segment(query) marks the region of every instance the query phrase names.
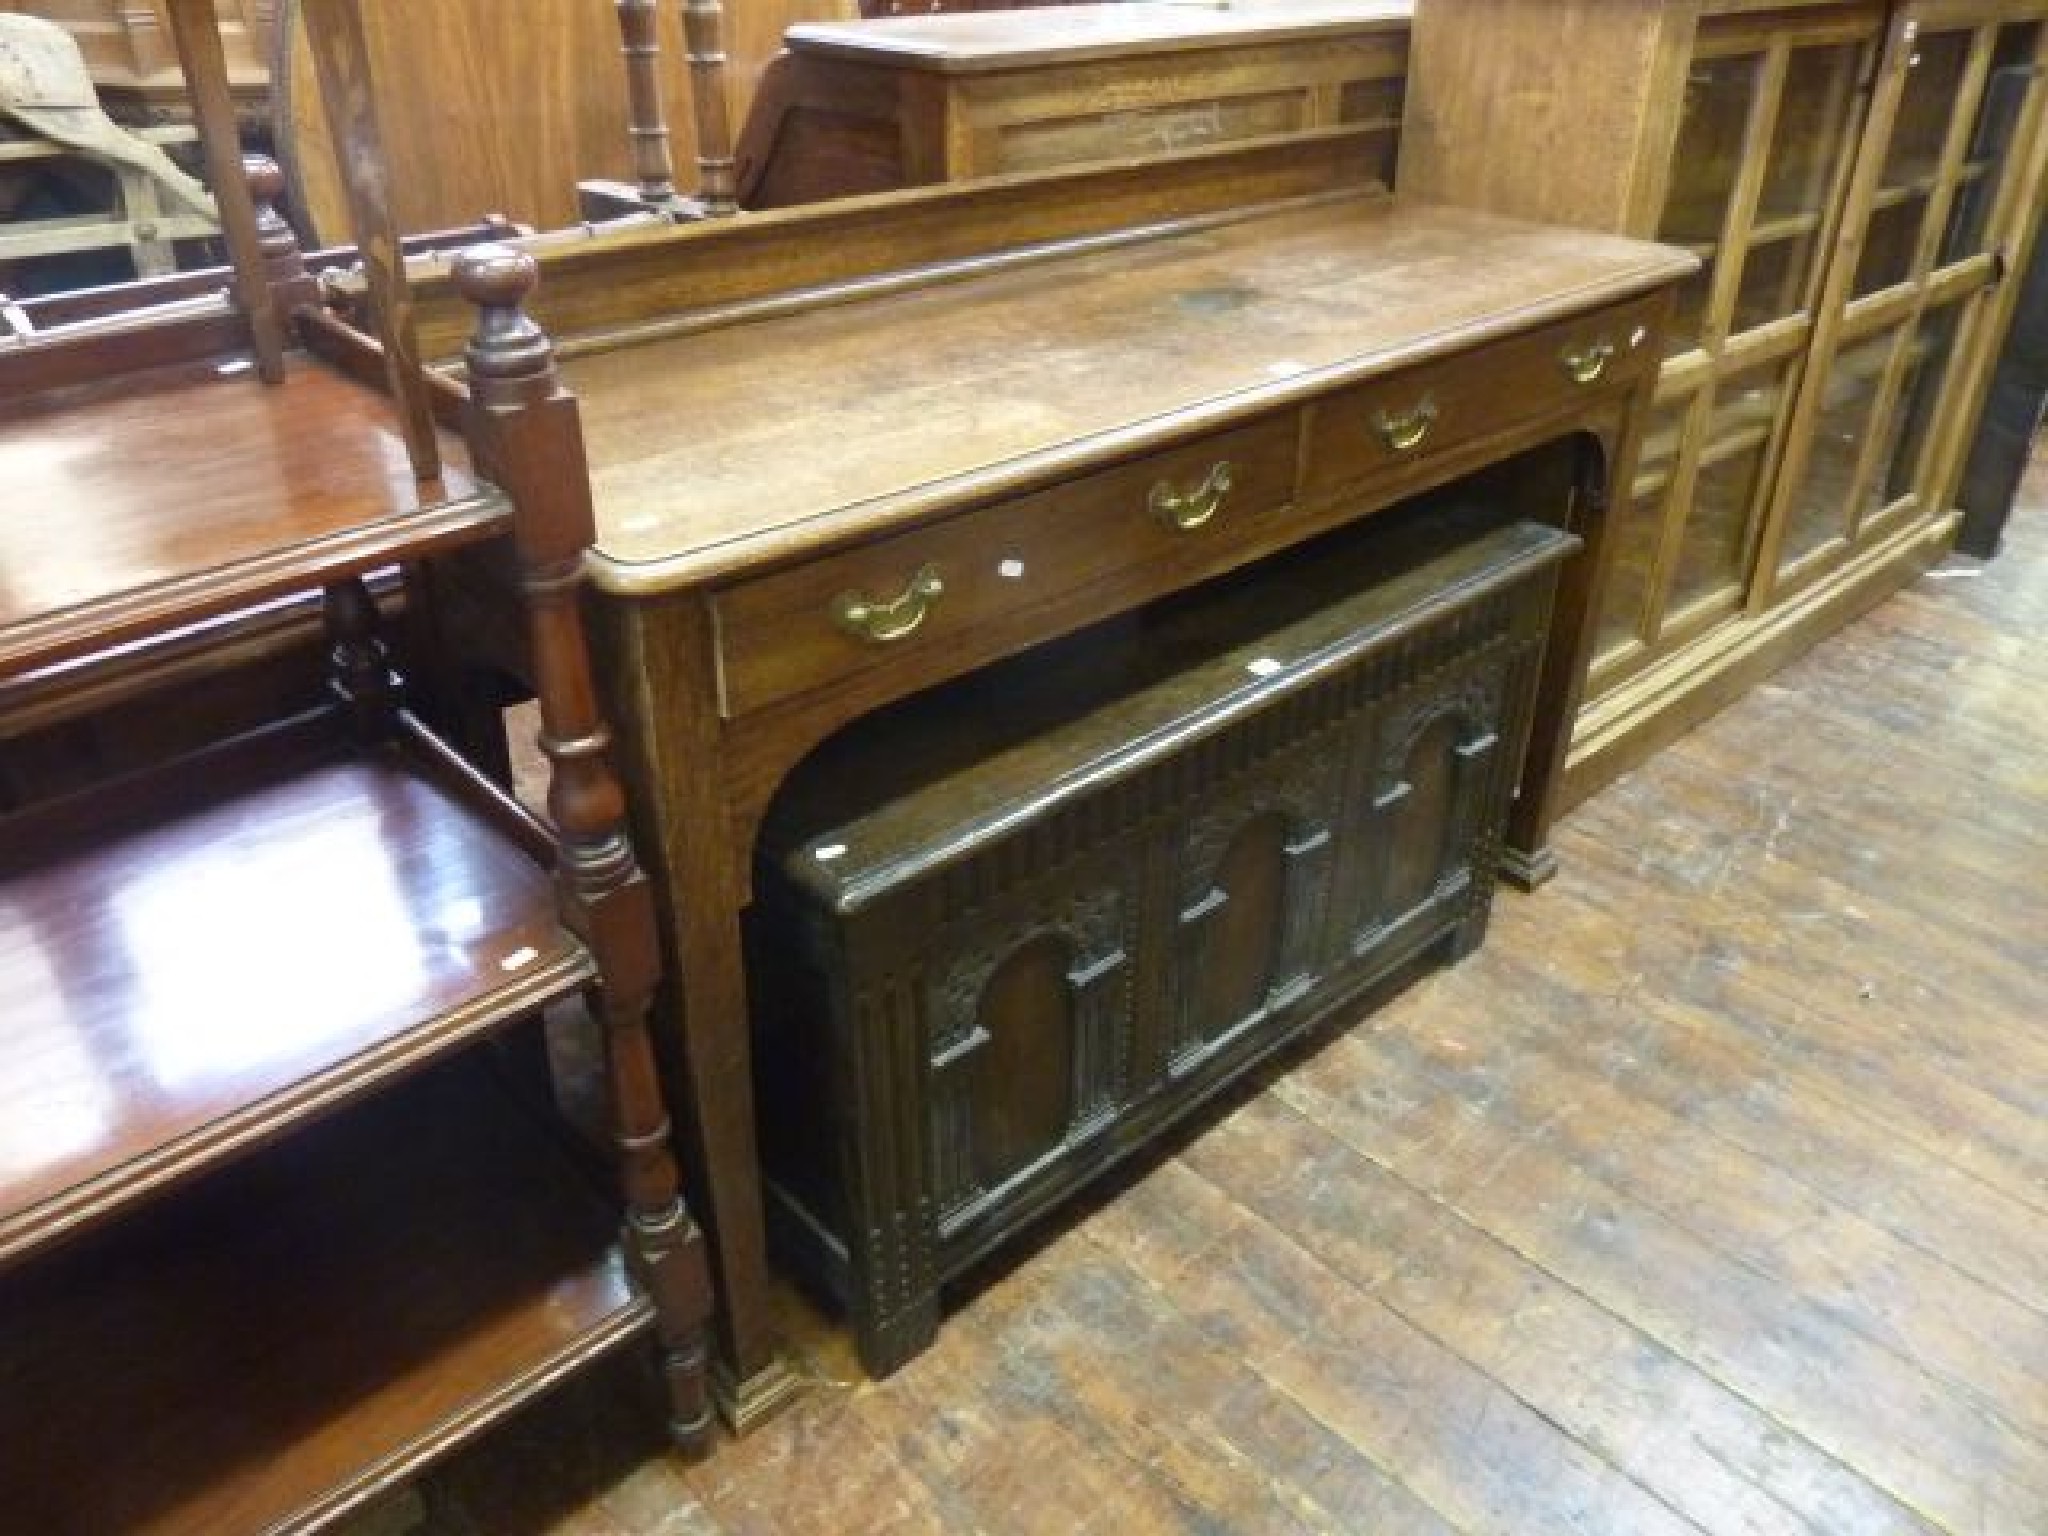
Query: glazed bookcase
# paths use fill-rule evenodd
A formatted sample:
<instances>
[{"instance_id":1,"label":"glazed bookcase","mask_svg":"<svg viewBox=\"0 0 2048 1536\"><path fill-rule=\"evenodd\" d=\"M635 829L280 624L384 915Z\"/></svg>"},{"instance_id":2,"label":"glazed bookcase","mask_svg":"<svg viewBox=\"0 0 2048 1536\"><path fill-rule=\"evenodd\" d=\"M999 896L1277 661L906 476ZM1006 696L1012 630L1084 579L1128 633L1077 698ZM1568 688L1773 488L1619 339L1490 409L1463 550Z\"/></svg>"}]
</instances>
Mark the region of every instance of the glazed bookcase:
<instances>
[{"instance_id":1,"label":"glazed bookcase","mask_svg":"<svg viewBox=\"0 0 2048 1536\"><path fill-rule=\"evenodd\" d=\"M2038 221L2048 140L2043 121L2048 2L1997 0L1793 4L1420 0L1401 181L1406 192L1667 240L1701 257L1701 272L1683 287L1630 500L1623 507L1565 793L1579 798L1940 558L1954 537L1956 485L2014 293Z\"/></svg>"}]
</instances>

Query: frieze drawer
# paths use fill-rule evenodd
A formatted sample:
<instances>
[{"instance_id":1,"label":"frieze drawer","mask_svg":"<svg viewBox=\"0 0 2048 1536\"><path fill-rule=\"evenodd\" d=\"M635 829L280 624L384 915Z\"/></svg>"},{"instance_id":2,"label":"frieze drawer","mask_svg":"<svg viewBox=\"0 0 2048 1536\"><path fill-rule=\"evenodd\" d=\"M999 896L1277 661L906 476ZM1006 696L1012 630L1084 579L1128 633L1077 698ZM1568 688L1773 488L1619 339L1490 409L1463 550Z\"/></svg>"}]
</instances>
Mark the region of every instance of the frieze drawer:
<instances>
[{"instance_id":1,"label":"frieze drawer","mask_svg":"<svg viewBox=\"0 0 2048 1536\"><path fill-rule=\"evenodd\" d=\"M1498 430L1565 409L1577 395L1631 382L1656 361L1655 337L1662 298L1657 296L1546 327L1481 352L1400 371L1316 402L1309 407L1303 475L1304 496L1311 499L1447 447L1467 447Z\"/></svg>"},{"instance_id":2,"label":"frieze drawer","mask_svg":"<svg viewBox=\"0 0 2048 1536\"><path fill-rule=\"evenodd\" d=\"M725 589L715 597L723 712L731 718L884 668L926 668L934 679L1010 652L1053 611L1073 610L1079 623L1239 561L1247 544L1279 542L1269 530L1292 496L1298 428L1295 413L1286 410L1161 453L1142 456L1072 480Z\"/></svg>"},{"instance_id":3,"label":"frieze drawer","mask_svg":"<svg viewBox=\"0 0 2048 1536\"><path fill-rule=\"evenodd\" d=\"M1463 954L1484 931L1501 828L1525 737L1556 567L1577 541L1553 529L1453 508L1370 542L1353 531L1234 576L1209 593L1032 652L854 728L797 771L771 811L761 843L749 945L771 1227L790 1260L846 1300L868 1369L889 1372L930 1342L942 1281L1269 1051L1407 960Z\"/></svg>"}]
</instances>

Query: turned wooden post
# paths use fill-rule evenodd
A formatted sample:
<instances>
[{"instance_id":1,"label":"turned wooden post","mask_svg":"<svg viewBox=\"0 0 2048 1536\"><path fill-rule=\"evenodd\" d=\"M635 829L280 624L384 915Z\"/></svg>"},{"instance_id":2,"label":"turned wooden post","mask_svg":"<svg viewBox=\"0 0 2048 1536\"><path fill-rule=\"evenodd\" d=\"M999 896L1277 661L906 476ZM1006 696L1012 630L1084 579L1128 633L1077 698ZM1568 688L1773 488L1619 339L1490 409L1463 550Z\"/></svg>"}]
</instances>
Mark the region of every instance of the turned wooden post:
<instances>
[{"instance_id":1,"label":"turned wooden post","mask_svg":"<svg viewBox=\"0 0 2048 1536\"><path fill-rule=\"evenodd\" d=\"M324 625L329 693L346 709L355 739L367 743L387 738L400 700L399 684L381 630L381 614L362 576L353 576L324 589Z\"/></svg>"},{"instance_id":2,"label":"turned wooden post","mask_svg":"<svg viewBox=\"0 0 2048 1536\"><path fill-rule=\"evenodd\" d=\"M658 0L615 0L626 68L628 129L637 191L642 199L653 204L670 204L676 200L670 140L659 73Z\"/></svg>"},{"instance_id":3,"label":"turned wooden post","mask_svg":"<svg viewBox=\"0 0 2048 1536\"><path fill-rule=\"evenodd\" d=\"M727 98L723 11L720 0L683 0L682 9L686 55L691 77L691 98L696 133L700 183L698 193L706 212L717 217L737 212L733 145Z\"/></svg>"},{"instance_id":4,"label":"turned wooden post","mask_svg":"<svg viewBox=\"0 0 2048 1536\"><path fill-rule=\"evenodd\" d=\"M539 277L531 255L488 244L462 253L453 270L458 288L479 310L476 330L466 350L470 395L466 424L478 470L513 499L513 539L528 612L535 684L542 718L541 745L551 767L547 801L558 848L556 884L565 919L597 958L612 1126L627 1206L626 1253L657 1312L674 1439L685 1451L702 1451L712 1431L705 1377L709 1281L701 1236L683 1201L647 1019L661 964L651 891L628 836L624 795L611 763L609 734L599 706L580 607L583 553L595 535L587 467L576 402L559 380L551 342L521 307Z\"/></svg>"},{"instance_id":5,"label":"turned wooden post","mask_svg":"<svg viewBox=\"0 0 2048 1536\"><path fill-rule=\"evenodd\" d=\"M245 155L242 160L243 174L253 200L257 241L272 307L282 328L288 331L292 312L301 305L317 302L318 285L306 268L296 233L276 207L285 190L285 175L275 160L265 155Z\"/></svg>"}]
</instances>

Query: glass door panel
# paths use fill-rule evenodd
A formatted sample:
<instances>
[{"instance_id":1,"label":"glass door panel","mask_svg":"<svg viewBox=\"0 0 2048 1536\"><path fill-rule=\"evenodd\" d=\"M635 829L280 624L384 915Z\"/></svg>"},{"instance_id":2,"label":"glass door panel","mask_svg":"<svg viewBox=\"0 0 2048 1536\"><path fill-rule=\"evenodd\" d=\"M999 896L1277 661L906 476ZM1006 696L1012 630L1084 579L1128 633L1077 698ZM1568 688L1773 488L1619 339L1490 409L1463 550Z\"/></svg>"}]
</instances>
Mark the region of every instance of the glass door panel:
<instances>
[{"instance_id":1,"label":"glass door panel","mask_svg":"<svg viewBox=\"0 0 2048 1536\"><path fill-rule=\"evenodd\" d=\"M1952 304L1925 314L1909 346L1898 399L1885 430L1887 434L1865 508L1866 516L1884 509L1923 485L1923 457L1943 399L1964 305Z\"/></svg>"},{"instance_id":2,"label":"glass door panel","mask_svg":"<svg viewBox=\"0 0 2048 1536\"><path fill-rule=\"evenodd\" d=\"M1777 364L1728 379L1717 389L1702 447L1666 610L1678 614L1716 596L1740 592L1747 584L1757 506L1790 372L1789 364Z\"/></svg>"},{"instance_id":3,"label":"glass door panel","mask_svg":"<svg viewBox=\"0 0 2048 1536\"><path fill-rule=\"evenodd\" d=\"M1778 563L1781 572L1850 531L1856 471L1873 423L1874 410L1898 333L1888 331L1840 351L1829 370L1805 471L1787 517Z\"/></svg>"},{"instance_id":4,"label":"glass door panel","mask_svg":"<svg viewBox=\"0 0 2048 1536\"><path fill-rule=\"evenodd\" d=\"M1989 222L2003 168L2029 92L2041 78L2037 60L2041 29L2039 22L2003 26L1996 36L1990 73L1972 133L1939 258L1943 266L1964 260L1988 248Z\"/></svg>"},{"instance_id":5,"label":"glass door panel","mask_svg":"<svg viewBox=\"0 0 2048 1536\"><path fill-rule=\"evenodd\" d=\"M1880 181L1873 202L1853 289L1857 298L1908 280L1913 274L1914 257L1939 170L1949 124L1969 60L1972 34L1964 30L1925 34L1914 46Z\"/></svg>"},{"instance_id":6,"label":"glass door panel","mask_svg":"<svg viewBox=\"0 0 2048 1536\"><path fill-rule=\"evenodd\" d=\"M1639 641L1666 518L1669 514L1681 441L1693 401L1692 397L1658 407L1653 411L1639 452L1637 470L1628 502L1616 509L1616 523L1610 535L1616 545L1605 589L1595 646L1596 659L1604 662Z\"/></svg>"},{"instance_id":7,"label":"glass door panel","mask_svg":"<svg viewBox=\"0 0 2048 1536\"><path fill-rule=\"evenodd\" d=\"M1758 206L1738 290L1731 329L1738 332L1810 309L1818 274L1816 259L1835 172L1846 152L1846 136L1852 120L1862 50L1856 44L1798 47L1790 53Z\"/></svg>"},{"instance_id":8,"label":"glass door panel","mask_svg":"<svg viewBox=\"0 0 2048 1536\"><path fill-rule=\"evenodd\" d=\"M1704 268L1682 285L1668 338L1668 352L1675 355L1699 345L1705 328L1705 306L1725 234L1729 202L1740 168L1762 57L1751 54L1695 61L1688 78L1672 172L1672 182L1658 234L1660 239L1689 248L1702 258Z\"/></svg>"}]
</instances>

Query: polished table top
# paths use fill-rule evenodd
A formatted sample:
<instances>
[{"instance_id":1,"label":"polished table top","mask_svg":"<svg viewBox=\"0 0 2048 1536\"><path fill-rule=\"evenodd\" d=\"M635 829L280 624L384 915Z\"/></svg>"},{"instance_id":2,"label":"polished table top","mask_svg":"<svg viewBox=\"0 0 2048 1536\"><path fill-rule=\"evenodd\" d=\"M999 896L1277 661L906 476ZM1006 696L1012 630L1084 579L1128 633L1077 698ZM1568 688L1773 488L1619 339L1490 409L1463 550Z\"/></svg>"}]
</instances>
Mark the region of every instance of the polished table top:
<instances>
[{"instance_id":1,"label":"polished table top","mask_svg":"<svg viewBox=\"0 0 2048 1536\"><path fill-rule=\"evenodd\" d=\"M599 524L594 580L617 593L642 593L689 585L863 538L945 508L1012 492L1387 370L1429 360L1651 288L1690 269L1691 257L1665 247L1361 194L1324 198L1195 230L1074 251L942 283L579 356L565 371L582 404Z\"/></svg>"},{"instance_id":2,"label":"polished table top","mask_svg":"<svg viewBox=\"0 0 2048 1536\"><path fill-rule=\"evenodd\" d=\"M175 369L96 392L71 392L9 410L0 427L0 679L382 563L397 549L431 548L438 538L466 539L503 525L504 504L462 471L459 439L443 437L450 466L438 488L417 485L386 399L310 360L294 359L282 386L266 387L245 367Z\"/></svg>"}]
</instances>

